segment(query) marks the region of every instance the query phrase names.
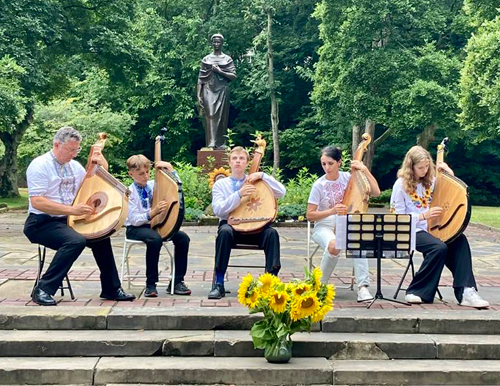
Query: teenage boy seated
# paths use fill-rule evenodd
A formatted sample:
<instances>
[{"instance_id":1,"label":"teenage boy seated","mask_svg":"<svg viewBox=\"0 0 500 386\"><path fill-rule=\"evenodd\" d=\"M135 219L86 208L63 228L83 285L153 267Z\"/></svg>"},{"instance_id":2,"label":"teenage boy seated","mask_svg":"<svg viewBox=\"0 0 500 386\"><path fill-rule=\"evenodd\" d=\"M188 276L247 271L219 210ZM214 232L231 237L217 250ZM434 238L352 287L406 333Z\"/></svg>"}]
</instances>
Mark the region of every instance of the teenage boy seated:
<instances>
[{"instance_id":1,"label":"teenage boy seated","mask_svg":"<svg viewBox=\"0 0 500 386\"><path fill-rule=\"evenodd\" d=\"M232 149L230 154L229 163L231 170L231 176L218 180L214 185L212 192L212 204L215 215L220 219L216 241L215 272L215 282L211 291L208 296L209 299L219 299L225 296L224 277L227 269L232 247L238 243L252 245L257 245L264 250L266 262L265 271L277 276L281 267L280 258L280 247L278 231L268 225L257 233L248 234L236 231L227 222L229 214L239 206L242 197L249 196L256 192L254 183L261 179L269 185L277 199L284 196L286 192L285 187L271 176L263 172L257 172L247 176L245 172L249 162L249 154L244 148L239 146Z\"/></svg>"},{"instance_id":2,"label":"teenage boy seated","mask_svg":"<svg viewBox=\"0 0 500 386\"><path fill-rule=\"evenodd\" d=\"M129 212L125 223L126 229L126 238L143 241L146 245L146 289L144 293L144 297L157 297L158 293L156 285L158 278L158 267L160 251L164 240L150 225L152 219L167 208L167 201L160 201L155 207L151 207L153 198L154 180L150 180L151 161L143 155L132 155L126 162L129 175L134 179L134 183L130 185ZM178 295L191 295L191 290L184 284L184 277L186 273L190 237L180 229L170 239L175 247L174 253L175 263L175 276L174 283L170 282L167 293L171 293L171 285L174 285L174 293ZM171 172L176 173L169 162L159 161L156 168L165 168Z\"/></svg>"}]
</instances>

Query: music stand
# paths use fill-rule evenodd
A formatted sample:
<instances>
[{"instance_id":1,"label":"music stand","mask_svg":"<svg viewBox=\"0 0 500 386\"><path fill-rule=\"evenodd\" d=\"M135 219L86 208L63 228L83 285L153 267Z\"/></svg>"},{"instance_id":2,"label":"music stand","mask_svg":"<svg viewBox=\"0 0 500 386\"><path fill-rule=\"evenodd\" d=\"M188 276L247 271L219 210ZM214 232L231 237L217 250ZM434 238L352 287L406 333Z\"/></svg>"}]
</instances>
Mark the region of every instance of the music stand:
<instances>
[{"instance_id":1,"label":"music stand","mask_svg":"<svg viewBox=\"0 0 500 386\"><path fill-rule=\"evenodd\" d=\"M411 304L393 299L385 298L382 293L381 288L381 261L383 257L383 251L390 251L394 253L394 257L398 257L403 252L409 255L415 248L415 232L416 224L415 219L412 215L400 214L352 214L345 216L337 216L336 225L336 230L337 238L336 249L346 249L346 256L350 250L351 254L355 258L362 257L362 251L373 251L373 255L377 260L377 290L373 300L366 308L370 308L376 300L381 299L407 305Z\"/></svg>"}]
</instances>

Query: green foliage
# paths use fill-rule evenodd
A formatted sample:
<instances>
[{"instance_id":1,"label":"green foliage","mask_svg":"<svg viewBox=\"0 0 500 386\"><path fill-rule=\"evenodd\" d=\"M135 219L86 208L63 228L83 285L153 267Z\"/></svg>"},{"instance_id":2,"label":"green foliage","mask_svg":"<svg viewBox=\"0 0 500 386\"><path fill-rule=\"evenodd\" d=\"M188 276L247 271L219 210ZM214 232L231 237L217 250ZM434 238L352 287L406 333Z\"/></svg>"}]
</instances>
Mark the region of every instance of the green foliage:
<instances>
[{"instance_id":1,"label":"green foliage","mask_svg":"<svg viewBox=\"0 0 500 386\"><path fill-rule=\"evenodd\" d=\"M34 121L31 127L26 131L18 151L21 170L25 170L31 161L36 157L52 149L53 134L62 126L72 126L82 134L82 151L77 159L85 166L89 154L90 146L96 142L98 133L103 132L109 134L104 150L104 154L110 165L110 171L119 171L125 169L125 156L120 154L120 147L134 121L131 116L126 113L113 112L109 107L103 106L94 107L83 101L69 99L65 100L56 100L46 105L40 105L36 110Z\"/></svg>"},{"instance_id":2,"label":"green foliage","mask_svg":"<svg viewBox=\"0 0 500 386\"><path fill-rule=\"evenodd\" d=\"M25 71L21 66L17 65L14 59L7 55L0 59L0 130L5 131L9 131L13 129L13 123L18 123L24 118L26 111L24 104L26 100L22 93L21 79L25 72Z\"/></svg>"},{"instance_id":3,"label":"green foliage","mask_svg":"<svg viewBox=\"0 0 500 386\"><path fill-rule=\"evenodd\" d=\"M422 129L429 124L446 125L453 124L456 107L454 85L458 77L459 63L452 53L460 47L449 46L446 33L452 33L452 18L458 12L447 0L435 1L354 0L348 3L324 1L318 5L315 15L321 20L320 31L324 44L320 50L320 58L316 66L315 81L312 98L322 122L338 122L343 125L364 122L367 118L394 131L401 131L409 127L418 127Z\"/></svg>"},{"instance_id":4,"label":"green foliage","mask_svg":"<svg viewBox=\"0 0 500 386\"><path fill-rule=\"evenodd\" d=\"M296 176L288 181L286 185L286 196L279 200L280 205L306 205L313 183L318 179L317 175L310 173L306 167L300 169ZM301 214L302 216L305 212L305 209Z\"/></svg>"},{"instance_id":5,"label":"green foliage","mask_svg":"<svg viewBox=\"0 0 500 386\"><path fill-rule=\"evenodd\" d=\"M278 220L282 221L290 219L298 220L300 216L305 217L307 208L307 204L305 202L300 204L280 204L278 208L278 217L277 215Z\"/></svg>"},{"instance_id":6,"label":"green foliage","mask_svg":"<svg viewBox=\"0 0 500 386\"><path fill-rule=\"evenodd\" d=\"M201 173L201 167L194 167L188 163L180 162L175 162L175 168L182 182L182 186L185 202L185 208L191 208L194 210L204 211L207 206L211 203L211 191L208 185L207 176Z\"/></svg>"},{"instance_id":7,"label":"green foliage","mask_svg":"<svg viewBox=\"0 0 500 386\"><path fill-rule=\"evenodd\" d=\"M498 75L500 70L500 57L498 53L500 49L500 15L492 21L485 23L476 34L472 36L466 48L467 54L460 82L460 97L459 104L462 111L459 117L460 121L465 129L471 131L475 140L479 142L488 138L500 137L500 106L498 102L500 97L500 79Z\"/></svg>"},{"instance_id":8,"label":"green foliage","mask_svg":"<svg viewBox=\"0 0 500 386\"><path fill-rule=\"evenodd\" d=\"M389 189L381 191L381 194L377 197L370 197L370 203L389 204L392 192L392 189Z\"/></svg>"},{"instance_id":9,"label":"green foliage","mask_svg":"<svg viewBox=\"0 0 500 386\"><path fill-rule=\"evenodd\" d=\"M204 213L202 210L191 207L186 206L184 214L184 221L190 222L197 221L204 217Z\"/></svg>"}]
</instances>

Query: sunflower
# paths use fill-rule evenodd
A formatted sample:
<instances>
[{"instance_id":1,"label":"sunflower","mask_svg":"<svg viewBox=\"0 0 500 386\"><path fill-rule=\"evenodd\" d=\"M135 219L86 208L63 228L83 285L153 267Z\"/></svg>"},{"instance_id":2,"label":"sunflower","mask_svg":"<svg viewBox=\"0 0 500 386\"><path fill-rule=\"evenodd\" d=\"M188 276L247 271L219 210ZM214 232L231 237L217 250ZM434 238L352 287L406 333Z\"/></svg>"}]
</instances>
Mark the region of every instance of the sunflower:
<instances>
[{"instance_id":1,"label":"sunflower","mask_svg":"<svg viewBox=\"0 0 500 386\"><path fill-rule=\"evenodd\" d=\"M265 296L269 295L272 290L273 290L275 285L280 284L281 284L281 282L276 276L272 275L269 273L264 273L266 274L260 276L258 282L259 280L259 289L263 296Z\"/></svg>"},{"instance_id":2,"label":"sunflower","mask_svg":"<svg viewBox=\"0 0 500 386\"><path fill-rule=\"evenodd\" d=\"M318 311L320 304L315 292L310 294L302 296L296 298L292 305L291 316L294 321L307 317L313 314Z\"/></svg>"},{"instance_id":3,"label":"sunflower","mask_svg":"<svg viewBox=\"0 0 500 386\"><path fill-rule=\"evenodd\" d=\"M213 188L213 186L218 179L223 178L230 176L230 171L224 168L225 167L219 167L221 168L216 168L211 172L207 175L209 176L208 180L210 188Z\"/></svg>"},{"instance_id":4,"label":"sunflower","mask_svg":"<svg viewBox=\"0 0 500 386\"><path fill-rule=\"evenodd\" d=\"M333 309L333 306L327 303L328 304L326 304L319 308L319 310L312 315L312 322L315 323L319 322L319 321L323 320L326 314Z\"/></svg>"},{"instance_id":5,"label":"sunflower","mask_svg":"<svg viewBox=\"0 0 500 386\"><path fill-rule=\"evenodd\" d=\"M250 287L254 284L254 280L251 274L248 274L243 278L238 290L238 300L242 305L246 305L247 303L247 293Z\"/></svg>"},{"instance_id":6,"label":"sunflower","mask_svg":"<svg viewBox=\"0 0 500 386\"><path fill-rule=\"evenodd\" d=\"M260 299L260 291L256 288L253 289L253 290L246 299L246 305L250 308L252 309L256 307Z\"/></svg>"},{"instance_id":7,"label":"sunflower","mask_svg":"<svg viewBox=\"0 0 500 386\"><path fill-rule=\"evenodd\" d=\"M317 292L318 291L321 285L322 272L320 268L318 267L316 267L313 272L314 288Z\"/></svg>"},{"instance_id":8,"label":"sunflower","mask_svg":"<svg viewBox=\"0 0 500 386\"><path fill-rule=\"evenodd\" d=\"M333 304L333 300L335 296L335 288L333 284L328 284L327 287L327 293L324 302L326 304Z\"/></svg>"},{"instance_id":9,"label":"sunflower","mask_svg":"<svg viewBox=\"0 0 500 386\"><path fill-rule=\"evenodd\" d=\"M305 283L301 283L291 286L291 290L294 296L298 296L299 297L305 293L311 290L311 286L309 284Z\"/></svg>"},{"instance_id":10,"label":"sunflower","mask_svg":"<svg viewBox=\"0 0 500 386\"><path fill-rule=\"evenodd\" d=\"M276 291L271 295L269 305L271 308L275 313L282 313L286 310L287 304L288 301L290 297L286 291Z\"/></svg>"}]
</instances>

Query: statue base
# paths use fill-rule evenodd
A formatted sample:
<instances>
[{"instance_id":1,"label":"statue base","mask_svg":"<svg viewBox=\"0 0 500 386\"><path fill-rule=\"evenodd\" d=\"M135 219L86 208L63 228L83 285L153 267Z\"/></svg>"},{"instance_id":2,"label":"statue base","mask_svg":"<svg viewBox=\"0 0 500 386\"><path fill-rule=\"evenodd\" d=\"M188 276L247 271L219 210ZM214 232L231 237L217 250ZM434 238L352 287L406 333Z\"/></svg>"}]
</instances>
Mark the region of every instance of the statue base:
<instances>
[{"instance_id":1,"label":"statue base","mask_svg":"<svg viewBox=\"0 0 500 386\"><path fill-rule=\"evenodd\" d=\"M202 167L204 173L208 173L212 171L216 168L224 167L229 169L228 162L228 155L225 149L219 149L203 148L197 152L197 165Z\"/></svg>"}]
</instances>

